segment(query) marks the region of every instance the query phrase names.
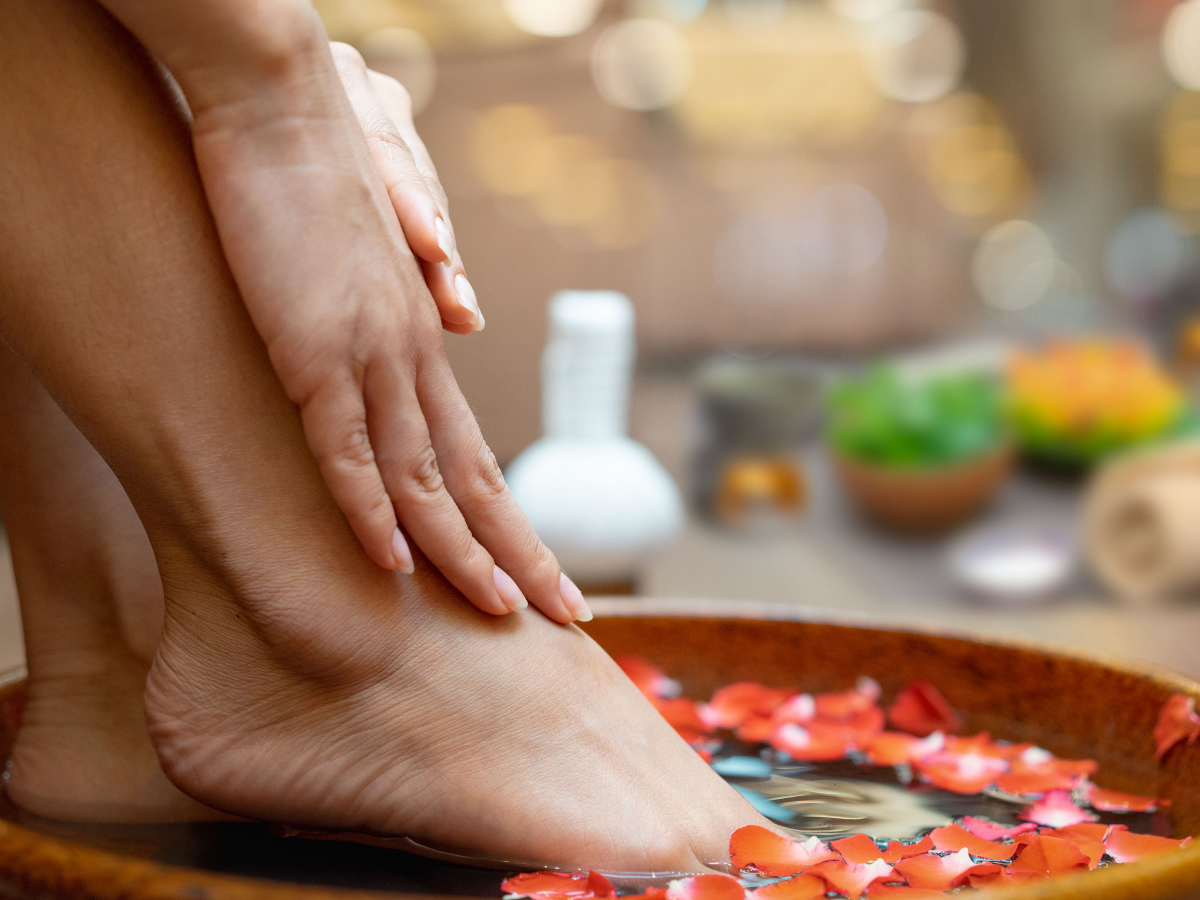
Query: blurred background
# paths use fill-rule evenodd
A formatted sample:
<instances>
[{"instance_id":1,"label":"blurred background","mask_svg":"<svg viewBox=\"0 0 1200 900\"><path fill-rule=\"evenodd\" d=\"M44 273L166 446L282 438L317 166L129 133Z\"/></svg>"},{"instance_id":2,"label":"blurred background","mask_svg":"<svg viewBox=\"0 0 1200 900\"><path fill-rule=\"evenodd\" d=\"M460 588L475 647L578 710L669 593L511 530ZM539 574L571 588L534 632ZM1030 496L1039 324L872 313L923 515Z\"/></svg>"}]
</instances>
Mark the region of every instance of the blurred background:
<instances>
[{"instance_id":1,"label":"blurred background","mask_svg":"<svg viewBox=\"0 0 1200 900\"><path fill-rule=\"evenodd\" d=\"M546 540L592 592L799 604L914 623L1041 638L1200 672L1200 605L1200 493L1200 450L1193 450L1192 370L1200 358L1200 0L316 0L331 37L357 45L370 65L404 82L447 191L460 247L489 325L480 335L446 338L452 365L492 448ZM548 301L561 290L616 290L632 301L636 363L631 379L606 382L628 417L594 440L615 440L623 427L661 463L679 499L647 499L659 483L594 454L573 469L570 457L590 436L555 430L550 393L585 420L593 413L580 377L549 359L587 356L588 339L548 313Z\"/></svg>"},{"instance_id":2,"label":"blurred background","mask_svg":"<svg viewBox=\"0 0 1200 900\"><path fill-rule=\"evenodd\" d=\"M1200 0L340 0L315 0L331 38L358 46L369 65L403 82L448 195L459 246L488 323L484 333L445 339L454 371L514 489L546 540L588 592L800 605L905 623L1038 639L1200 673L1200 458L1194 395L1200 338Z\"/></svg>"}]
</instances>

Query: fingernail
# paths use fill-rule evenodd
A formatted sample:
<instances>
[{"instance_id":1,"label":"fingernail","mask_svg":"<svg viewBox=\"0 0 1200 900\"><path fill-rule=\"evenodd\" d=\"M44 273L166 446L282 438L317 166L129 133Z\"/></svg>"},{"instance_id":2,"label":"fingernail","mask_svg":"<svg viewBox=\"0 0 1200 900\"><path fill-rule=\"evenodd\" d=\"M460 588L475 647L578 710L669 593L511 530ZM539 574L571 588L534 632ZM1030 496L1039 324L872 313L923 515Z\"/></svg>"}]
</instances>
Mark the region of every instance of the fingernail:
<instances>
[{"instance_id":1,"label":"fingernail","mask_svg":"<svg viewBox=\"0 0 1200 900\"><path fill-rule=\"evenodd\" d=\"M413 558L403 535L398 527L394 532L392 540L392 553L398 570L406 574L412 574L415 570Z\"/></svg>"},{"instance_id":2,"label":"fingernail","mask_svg":"<svg viewBox=\"0 0 1200 900\"><path fill-rule=\"evenodd\" d=\"M455 277L454 286L456 296L460 304L474 313L475 317L474 327L477 332L484 329L484 319L478 304L475 293L465 276L460 273Z\"/></svg>"},{"instance_id":3,"label":"fingernail","mask_svg":"<svg viewBox=\"0 0 1200 900\"><path fill-rule=\"evenodd\" d=\"M527 608L528 602L512 578L498 566L494 566L494 584L501 599L510 611L520 611Z\"/></svg>"},{"instance_id":4,"label":"fingernail","mask_svg":"<svg viewBox=\"0 0 1200 900\"><path fill-rule=\"evenodd\" d=\"M587 622L593 620L593 614L587 605L579 588L569 579L565 573L560 573L560 594L564 602L574 616L576 621Z\"/></svg>"},{"instance_id":5,"label":"fingernail","mask_svg":"<svg viewBox=\"0 0 1200 900\"><path fill-rule=\"evenodd\" d=\"M453 259L454 241L448 226L440 215L435 217L434 228L438 247L443 253L445 258L442 262L446 265L450 265Z\"/></svg>"}]
</instances>

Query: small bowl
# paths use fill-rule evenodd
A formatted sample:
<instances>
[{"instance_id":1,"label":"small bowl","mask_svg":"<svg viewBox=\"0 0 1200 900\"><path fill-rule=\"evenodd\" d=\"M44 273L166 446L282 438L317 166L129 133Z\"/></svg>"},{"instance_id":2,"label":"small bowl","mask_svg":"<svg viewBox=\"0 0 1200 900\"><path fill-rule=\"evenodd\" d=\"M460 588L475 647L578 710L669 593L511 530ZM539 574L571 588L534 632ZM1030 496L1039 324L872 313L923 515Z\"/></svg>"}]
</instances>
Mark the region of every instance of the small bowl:
<instances>
[{"instance_id":1,"label":"small bowl","mask_svg":"<svg viewBox=\"0 0 1200 900\"><path fill-rule=\"evenodd\" d=\"M877 522L898 531L927 534L945 531L971 518L989 502L1012 468L1014 457L1012 445L1006 442L985 453L956 465L923 469L904 469L877 465L850 458L835 451L831 453L835 471L841 484L860 509Z\"/></svg>"},{"instance_id":2,"label":"small bowl","mask_svg":"<svg viewBox=\"0 0 1200 900\"><path fill-rule=\"evenodd\" d=\"M1038 522L1009 522L1001 524L979 526L955 541L947 555L947 565L955 582L973 595L983 599L1012 605L1035 602L1050 597L1067 585L1076 571L1078 550L1074 535L1064 527Z\"/></svg>"}]
</instances>

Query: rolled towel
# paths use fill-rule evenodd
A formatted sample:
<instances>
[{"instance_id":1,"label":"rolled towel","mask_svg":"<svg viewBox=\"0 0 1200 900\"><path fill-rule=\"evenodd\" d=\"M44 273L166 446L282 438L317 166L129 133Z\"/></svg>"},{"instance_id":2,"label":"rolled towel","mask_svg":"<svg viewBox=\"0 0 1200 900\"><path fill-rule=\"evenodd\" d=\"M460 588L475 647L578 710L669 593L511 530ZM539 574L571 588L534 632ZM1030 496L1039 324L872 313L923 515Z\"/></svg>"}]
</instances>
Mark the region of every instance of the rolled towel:
<instances>
[{"instance_id":1,"label":"rolled towel","mask_svg":"<svg viewBox=\"0 0 1200 900\"><path fill-rule=\"evenodd\" d=\"M1129 455L1105 466L1089 485L1084 505L1084 541L1087 558L1098 577L1121 598L1135 602L1150 602L1175 594L1200 593L1200 441L1190 441Z\"/></svg>"}]
</instances>

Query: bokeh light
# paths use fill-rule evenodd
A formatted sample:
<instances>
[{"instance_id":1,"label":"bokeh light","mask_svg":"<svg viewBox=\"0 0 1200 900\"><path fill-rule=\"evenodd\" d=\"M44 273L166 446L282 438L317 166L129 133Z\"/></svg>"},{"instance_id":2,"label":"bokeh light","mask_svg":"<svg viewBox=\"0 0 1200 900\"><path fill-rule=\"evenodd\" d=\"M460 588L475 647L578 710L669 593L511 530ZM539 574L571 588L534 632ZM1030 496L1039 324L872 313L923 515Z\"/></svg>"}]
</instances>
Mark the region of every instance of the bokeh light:
<instances>
[{"instance_id":1,"label":"bokeh light","mask_svg":"<svg viewBox=\"0 0 1200 900\"><path fill-rule=\"evenodd\" d=\"M853 184L837 184L822 189L806 201L747 211L734 219L719 238L714 252L713 271L718 287L726 297L761 306L782 306L830 299L840 293L840 282L866 272L882 260L889 238L888 219L880 201L869 190Z\"/></svg>"},{"instance_id":2,"label":"bokeh light","mask_svg":"<svg viewBox=\"0 0 1200 900\"><path fill-rule=\"evenodd\" d=\"M798 147L840 147L862 138L878 120L884 104L867 75L856 27L820 6L791 4L784 19L776 27L757 29L731 29L718 15L703 16L685 30L693 53L694 73L686 92L670 110L679 120L688 136L699 144L741 151L794 150Z\"/></svg>"},{"instance_id":3,"label":"bokeh light","mask_svg":"<svg viewBox=\"0 0 1200 900\"><path fill-rule=\"evenodd\" d=\"M1188 256L1186 242L1177 232L1169 216L1158 208L1143 208L1132 213L1122 221L1110 239L1104 259L1104 272L1106 280L1115 293L1132 307L1139 307L1158 298L1173 285L1182 273Z\"/></svg>"},{"instance_id":4,"label":"bokeh light","mask_svg":"<svg viewBox=\"0 0 1200 900\"><path fill-rule=\"evenodd\" d=\"M909 155L917 169L925 174L944 208L969 221L982 224L1020 215L1029 201L1032 179L994 105L981 95L957 92L936 102L916 107L910 116L905 131Z\"/></svg>"},{"instance_id":5,"label":"bokeh light","mask_svg":"<svg viewBox=\"0 0 1200 900\"><path fill-rule=\"evenodd\" d=\"M916 0L829 0L829 4L834 11L843 16L854 21L866 23L876 21L890 14L914 6Z\"/></svg>"},{"instance_id":6,"label":"bokeh light","mask_svg":"<svg viewBox=\"0 0 1200 900\"><path fill-rule=\"evenodd\" d=\"M547 37L562 37L577 34L587 29L594 21L602 4L602 0L503 0L504 10L517 27L531 34Z\"/></svg>"},{"instance_id":7,"label":"bokeh light","mask_svg":"<svg viewBox=\"0 0 1200 900\"><path fill-rule=\"evenodd\" d=\"M1163 117L1161 136L1161 167L1159 177L1159 195L1163 206L1171 212L1175 225L1184 232L1194 234L1200 232L1200 91L1178 91L1170 101Z\"/></svg>"},{"instance_id":8,"label":"bokeh light","mask_svg":"<svg viewBox=\"0 0 1200 900\"><path fill-rule=\"evenodd\" d=\"M998 309L1012 311L1028 308L1046 296L1054 282L1058 269L1058 260L1052 244L1045 232L1032 223L1024 220L1010 220L989 230L980 241L971 262L971 279L982 300L988 305Z\"/></svg>"},{"instance_id":9,"label":"bokeh light","mask_svg":"<svg viewBox=\"0 0 1200 900\"><path fill-rule=\"evenodd\" d=\"M923 103L938 99L952 92L960 81L965 61L964 43L957 27L949 18L929 10L913 9L899 11L887 16L871 26L867 47L872 73L877 87L888 98L911 103Z\"/></svg>"},{"instance_id":10,"label":"bokeh light","mask_svg":"<svg viewBox=\"0 0 1200 900\"><path fill-rule=\"evenodd\" d=\"M476 125L473 137L473 155L476 173L485 186L501 195L522 196L536 194L552 175L555 156L550 140L552 129L548 116L542 109L531 105L507 104L488 109Z\"/></svg>"},{"instance_id":11,"label":"bokeh light","mask_svg":"<svg viewBox=\"0 0 1200 900\"><path fill-rule=\"evenodd\" d=\"M432 99L436 85L437 73L434 51L423 35L412 29L397 27L385 27L370 32L358 42L358 47L369 67L394 78L406 88L411 98L414 115L420 113Z\"/></svg>"},{"instance_id":12,"label":"bokeh light","mask_svg":"<svg viewBox=\"0 0 1200 900\"><path fill-rule=\"evenodd\" d=\"M787 0L724 0L725 13L730 23L737 27L746 28L767 28L774 27L782 21L787 9Z\"/></svg>"},{"instance_id":13,"label":"bokeh light","mask_svg":"<svg viewBox=\"0 0 1200 900\"><path fill-rule=\"evenodd\" d=\"M608 27L597 39L592 53L592 73L597 89L607 102L621 108L638 111L649 111L663 108L675 102L686 89L692 74L691 53L686 40L677 28L665 21L647 18L634 18L624 20Z\"/></svg>"},{"instance_id":14,"label":"bokeh light","mask_svg":"<svg viewBox=\"0 0 1200 900\"><path fill-rule=\"evenodd\" d=\"M694 20L704 12L708 4L706 0L635 0L629 5L634 16L656 16L665 18L677 24L685 24Z\"/></svg>"},{"instance_id":15,"label":"bokeh light","mask_svg":"<svg viewBox=\"0 0 1200 900\"><path fill-rule=\"evenodd\" d=\"M1200 89L1200 0L1186 0L1172 9L1165 23L1162 36L1162 53L1164 62L1172 77L1184 88Z\"/></svg>"}]
</instances>

